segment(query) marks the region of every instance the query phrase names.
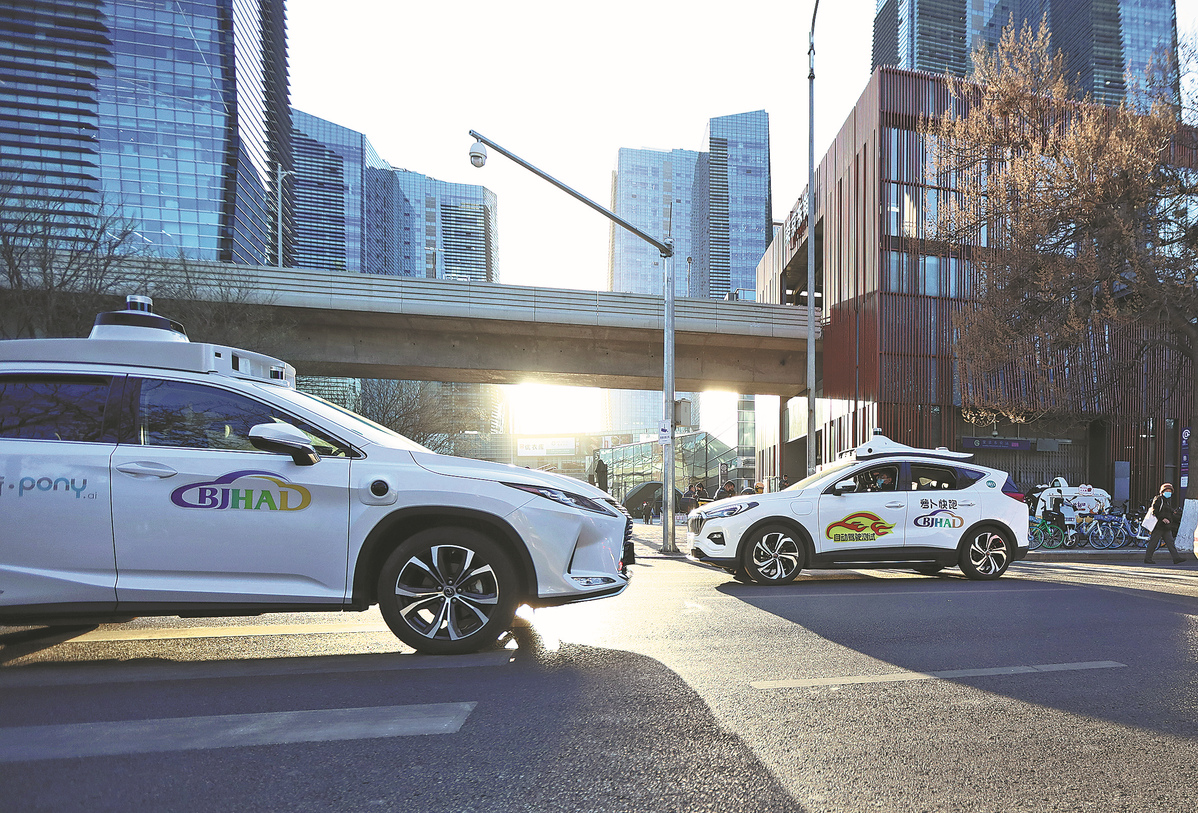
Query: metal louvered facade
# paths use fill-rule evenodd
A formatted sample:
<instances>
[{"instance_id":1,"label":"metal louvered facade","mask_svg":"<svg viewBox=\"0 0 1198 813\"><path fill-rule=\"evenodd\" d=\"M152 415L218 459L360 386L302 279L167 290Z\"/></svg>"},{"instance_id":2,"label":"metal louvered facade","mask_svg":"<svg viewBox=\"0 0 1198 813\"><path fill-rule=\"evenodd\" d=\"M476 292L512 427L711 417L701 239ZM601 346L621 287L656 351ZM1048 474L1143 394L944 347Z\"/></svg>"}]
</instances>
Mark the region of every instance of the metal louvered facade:
<instances>
[{"instance_id":1,"label":"metal louvered facade","mask_svg":"<svg viewBox=\"0 0 1198 813\"><path fill-rule=\"evenodd\" d=\"M817 291L824 293L822 353L817 374L817 459L822 463L866 440L875 428L907 445L975 451L976 462L1006 470L1025 487L1057 476L1114 490L1115 462L1130 462L1132 501L1143 501L1163 481L1177 482L1181 433L1195 396L1192 383L1159 374L1160 370L1178 370L1179 360L1162 353L1143 362L1139 381L1121 391L1101 392L1079 374L1070 383L1073 401L1090 405L1074 414L1020 425L968 423L962 409L962 387L954 357L952 319L970 294L969 248L938 243L925 232L925 217L943 190L934 185L930 154L917 128L922 117L948 108L949 96L943 81L930 75L885 68L877 70L815 173ZM760 300L798 304L806 300L806 199L800 198L758 272ZM805 398L799 397L757 420L776 441L778 475L803 476L807 436ZM963 438L995 435L1025 441L1018 450L967 450ZM1117 358L1132 358L1133 337L1108 336L1093 354ZM1000 385L1020 391L1019 369L1027 361L1014 357Z\"/></svg>"}]
</instances>

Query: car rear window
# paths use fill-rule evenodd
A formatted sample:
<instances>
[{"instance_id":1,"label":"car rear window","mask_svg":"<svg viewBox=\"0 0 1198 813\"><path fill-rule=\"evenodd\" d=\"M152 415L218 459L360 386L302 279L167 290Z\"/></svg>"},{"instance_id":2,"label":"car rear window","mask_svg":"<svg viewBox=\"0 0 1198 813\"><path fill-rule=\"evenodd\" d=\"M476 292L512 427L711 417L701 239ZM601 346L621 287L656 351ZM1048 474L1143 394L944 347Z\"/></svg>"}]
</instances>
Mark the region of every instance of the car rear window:
<instances>
[{"instance_id":1,"label":"car rear window","mask_svg":"<svg viewBox=\"0 0 1198 813\"><path fill-rule=\"evenodd\" d=\"M103 437L105 408L110 388L110 378L103 376L0 376L0 438L93 442L100 442Z\"/></svg>"}]
</instances>

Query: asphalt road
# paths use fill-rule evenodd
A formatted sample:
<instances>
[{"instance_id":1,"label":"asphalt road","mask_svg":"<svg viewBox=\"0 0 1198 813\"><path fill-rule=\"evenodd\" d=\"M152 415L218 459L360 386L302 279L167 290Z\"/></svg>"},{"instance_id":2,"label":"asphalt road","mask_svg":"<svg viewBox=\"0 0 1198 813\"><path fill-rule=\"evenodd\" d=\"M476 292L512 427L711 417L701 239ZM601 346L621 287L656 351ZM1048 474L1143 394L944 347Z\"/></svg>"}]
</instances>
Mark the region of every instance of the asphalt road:
<instances>
[{"instance_id":1,"label":"asphalt road","mask_svg":"<svg viewBox=\"0 0 1198 813\"><path fill-rule=\"evenodd\" d=\"M0 810L815 811L1192 811L1198 809L1198 669L1198 569L1122 562L1020 562L999 582L968 582L954 570L935 578L896 571L815 571L782 588L735 583L725 574L641 547L632 587L617 599L533 612L495 650L454 659L414 656L386 632L377 613L218 619L146 619L88 630L0 630ZM645 542L661 532L637 526Z\"/></svg>"}]
</instances>

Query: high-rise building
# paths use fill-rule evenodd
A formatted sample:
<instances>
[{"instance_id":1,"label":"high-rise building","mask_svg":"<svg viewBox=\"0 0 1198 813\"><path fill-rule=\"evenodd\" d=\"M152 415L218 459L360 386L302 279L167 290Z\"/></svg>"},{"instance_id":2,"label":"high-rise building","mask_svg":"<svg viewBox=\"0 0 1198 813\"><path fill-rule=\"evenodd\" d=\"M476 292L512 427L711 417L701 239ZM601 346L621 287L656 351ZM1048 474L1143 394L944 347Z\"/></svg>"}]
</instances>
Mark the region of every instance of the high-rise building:
<instances>
[{"instance_id":1,"label":"high-rise building","mask_svg":"<svg viewBox=\"0 0 1198 813\"><path fill-rule=\"evenodd\" d=\"M9 228L30 213L42 212L68 223L99 202L99 76L112 71L112 47L101 0L50 1L0 2L0 149L4 157L0 179L1 217Z\"/></svg>"},{"instance_id":2,"label":"high-rise building","mask_svg":"<svg viewBox=\"0 0 1198 813\"><path fill-rule=\"evenodd\" d=\"M297 110L292 110L293 167L291 208L294 231L291 242L295 266L398 275L403 273L398 209L396 205L398 187L392 167L379 156L364 134Z\"/></svg>"},{"instance_id":3,"label":"high-rise building","mask_svg":"<svg viewBox=\"0 0 1198 813\"><path fill-rule=\"evenodd\" d=\"M398 217L402 235L402 254L404 273L411 276L469 281L499 282L497 245L497 199L494 193L482 186L444 182L421 174L400 169L394 172L400 195L397 202Z\"/></svg>"},{"instance_id":4,"label":"high-rise building","mask_svg":"<svg viewBox=\"0 0 1198 813\"><path fill-rule=\"evenodd\" d=\"M672 259L676 296L687 296L689 288L686 259L691 255L691 216L694 172L698 152L677 149L669 151L620 148L612 189L612 209L621 217L652 236L671 238L674 250ZM609 291L662 295L664 291L664 261L657 249L637 236L613 224L609 246ZM634 435L655 434L663 417L664 409L661 393L629 390L614 390L607 393L608 426Z\"/></svg>"},{"instance_id":5,"label":"high-rise building","mask_svg":"<svg viewBox=\"0 0 1198 813\"><path fill-rule=\"evenodd\" d=\"M756 267L772 239L772 214L769 127L768 114L763 110L713 118L708 123L703 150L696 161L692 213L692 256L689 296L723 299L741 289L756 291Z\"/></svg>"},{"instance_id":6,"label":"high-rise building","mask_svg":"<svg viewBox=\"0 0 1198 813\"><path fill-rule=\"evenodd\" d=\"M1037 26L1046 17L1055 47L1063 51L1070 75L1076 76L1083 91L1102 103L1117 104L1126 94L1125 76L1141 76L1152 59L1176 55L1176 0L879 0L875 16L872 67L886 66L963 77L969 73L971 53L979 43L995 44L1008 24Z\"/></svg>"},{"instance_id":7,"label":"high-rise building","mask_svg":"<svg viewBox=\"0 0 1198 813\"><path fill-rule=\"evenodd\" d=\"M192 0L166 4L149 0L22 0L0 3L0 124L12 197L30 206L63 209L62 197L81 204L104 203L137 225L137 234L150 251L232 262L261 263L273 258L276 165L290 166L290 119L284 0Z\"/></svg>"}]
</instances>

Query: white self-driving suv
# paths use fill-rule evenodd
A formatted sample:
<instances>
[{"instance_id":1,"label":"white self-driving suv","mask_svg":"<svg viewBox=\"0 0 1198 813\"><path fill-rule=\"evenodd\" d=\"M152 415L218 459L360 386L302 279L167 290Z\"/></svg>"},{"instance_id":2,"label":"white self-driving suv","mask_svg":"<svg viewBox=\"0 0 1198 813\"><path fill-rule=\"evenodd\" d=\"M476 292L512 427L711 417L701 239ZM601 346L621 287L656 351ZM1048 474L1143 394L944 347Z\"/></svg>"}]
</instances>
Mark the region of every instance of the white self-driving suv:
<instances>
[{"instance_id":1,"label":"white self-driving suv","mask_svg":"<svg viewBox=\"0 0 1198 813\"><path fill-rule=\"evenodd\" d=\"M793 580L802 569L843 568L908 568L927 575L955 565L970 579L994 579L1002 575L1012 561L1024 558L1028 549L1028 513L1018 489L1005 472L970 463L971 454L908 447L878 435L818 473L778 493L739 496L707 504L688 514L689 557L763 584L781 584Z\"/></svg>"},{"instance_id":2,"label":"white self-driving suv","mask_svg":"<svg viewBox=\"0 0 1198 813\"><path fill-rule=\"evenodd\" d=\"M0 551L0 624L61 623L63 619L111 620L146 615L208 616L302 611L363 610L377 602L390 628L407 644L426 653L464 653L492 643L512 622L516 606L561 604L619 594L630 581L621 558L632 521L608 494L578 480L539 471L439 455L358 415L294 389L294 368L278 359L229 347L190 342L180 326L153 312L148 298L131 296L127 310L99 315L90 338L0 341L0 511L5 523Z\"/></svg>"}]
</instances>

